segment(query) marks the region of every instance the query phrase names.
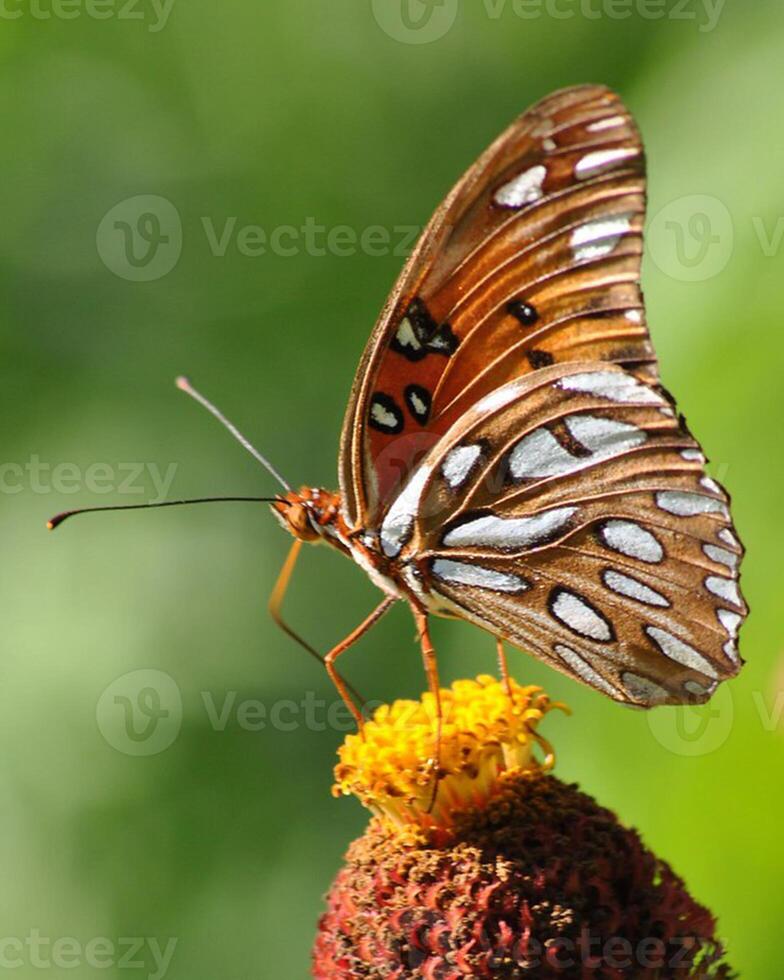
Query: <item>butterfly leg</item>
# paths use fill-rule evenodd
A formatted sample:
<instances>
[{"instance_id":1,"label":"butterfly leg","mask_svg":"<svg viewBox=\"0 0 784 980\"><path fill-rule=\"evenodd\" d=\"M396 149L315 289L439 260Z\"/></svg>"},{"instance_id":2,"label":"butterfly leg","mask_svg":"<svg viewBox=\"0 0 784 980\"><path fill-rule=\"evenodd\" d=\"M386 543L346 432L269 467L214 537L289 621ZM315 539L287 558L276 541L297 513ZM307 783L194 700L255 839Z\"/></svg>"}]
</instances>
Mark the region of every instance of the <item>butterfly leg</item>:
<instances>
[{"instance_id":1,"label":"butterfly leg","mask_svg":"<svg viewBox=\"0 0 784 980\"><path fill-rule=\"evenodd\" d=\"M350 688L337 671L334 664L338 657L357 641L386 613L396 600L391 597L387 597L375 608L365 620L342 641L330 650L324 658L324 665L335 687L355 719L360 732L363 726L363 717L350 695Z\"/></svg>"},{"instance_id":2,"label":"butterfly leg","mask_svg":"<svg viewBox=\"0 0 784 980\"><path fill-rule=\"evenodd\" d=\"M433 790L430 805L430 810L434 806L440 780L440 767L442 724L442 711L439 675L436 655L429 632L427 614L412 606L418 631L424 666L429 688L433 698L436 712L436 734L433 767L435 775Z\"/></svg>"},{"instance_id":3,"label":"butterfly leg","mask_svg":"<svg viewBox=\"0 0 784 980\"><path fill-rule=\"evenodd\" d=\"M291 628L282 617L281 609L303 541L295 539L277 579L268 603L268 609L273 620L279 628L304 649L324 667L326 659ZM341 681L354 699L360 704L364 703L363 699L353 687L341 678Z\"/></svg>"},{"instance_id":4,"label":"butterfly leg","mask_svg":"<svg viewBox=\"0 0 784 980\"><path fill-rule=\"evenodd\" d=\"M513 698L513 694L506 653L503 644L503 638L496 636L496 645L500 676L511 701Z\"/></svg>"}]
</instances>

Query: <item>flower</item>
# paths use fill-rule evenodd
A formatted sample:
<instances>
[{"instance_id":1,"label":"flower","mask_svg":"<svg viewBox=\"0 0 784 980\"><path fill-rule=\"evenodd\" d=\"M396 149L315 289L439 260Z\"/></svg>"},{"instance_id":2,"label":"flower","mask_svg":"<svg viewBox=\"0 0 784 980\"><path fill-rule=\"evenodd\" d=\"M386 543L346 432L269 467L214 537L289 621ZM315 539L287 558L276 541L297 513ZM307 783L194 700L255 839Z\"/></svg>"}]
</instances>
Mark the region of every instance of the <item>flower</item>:
<instances>
[{"instance_id":1,"label":"flower","mask_svg":"<svg viewBox=\"0 0 784 980\"><path fill-rule=\"evenodd\" d=\"M434 755L437 729L433 700L428 694L418 702L400 701L378 710L362 733L346 738L336 770L336 794L353 793L375 814L366 832L351 847L330 891L314 949L314 976L319 980L401 980L420 976L426 980L557 978L603 979L731 978L712 914L690 896L682 880L610 812L577 788L548 773L555 759L536 727L554 706L540 689L512 684L510 689L486 676L459 682L442 692L443 717L438 755L439 780L436 787Z\"/></svg>"},{"instance_id":2,"label":"flower","mask_svg":"<svg viewBox=\"0 0 784 980\"><path fill-rule=\"evenodd\" d=\"M435 780L436 720L437 712L433 697L428 691L420 701L399 701L379 708L362 733L349 736L340 751L340 762L336 769L335 795L354 793L375 815L383 816L397 826L415 825L436 830L449 828L456 813L483 804L493 792L501 773L511 770L522 771L551 768L555 760L551 748L537 732L537 726L546 713L556 707L538 687L521 687L511 680L509 690L490 676L483 675L474 680L459 680L448 690L441 691L442 720L438 756L439 780ZM546 753L544 761L538 762L533 751L538 744Z\"/></svg>"}]
</instances>

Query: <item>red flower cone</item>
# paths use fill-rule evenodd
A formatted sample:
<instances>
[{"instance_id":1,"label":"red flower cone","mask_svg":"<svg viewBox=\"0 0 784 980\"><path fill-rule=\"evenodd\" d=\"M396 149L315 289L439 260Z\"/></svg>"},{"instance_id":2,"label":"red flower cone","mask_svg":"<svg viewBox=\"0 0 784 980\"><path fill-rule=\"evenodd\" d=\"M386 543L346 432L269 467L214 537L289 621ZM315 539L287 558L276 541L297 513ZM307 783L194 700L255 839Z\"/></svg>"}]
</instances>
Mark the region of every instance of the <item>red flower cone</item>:
<instances>
[{"instance_id":1,"label":"red flower cone","mask_svg":"<svg viewBox=\"0 0 784 980\"><path fill-rule=\"evenodd\" d=\"M376 813L365 834L352 844L328 896L313 952L313 975L320 980L380 980L422 977L426 980L556 978L656 978L731 978L712 914L689 895L682 880L610 812L585 794L549 774L553 754L535 730L552 705L539 689L513 686L513 697L490 677L460 682L443 693L444 712L437 792L431 763L435 727L431 700L400 702L380 710L363 734L347 738L337 770L337 793L353 792ZM545 761L536 760L535 746L545 749Z\"/></svg>"}]
</instances>

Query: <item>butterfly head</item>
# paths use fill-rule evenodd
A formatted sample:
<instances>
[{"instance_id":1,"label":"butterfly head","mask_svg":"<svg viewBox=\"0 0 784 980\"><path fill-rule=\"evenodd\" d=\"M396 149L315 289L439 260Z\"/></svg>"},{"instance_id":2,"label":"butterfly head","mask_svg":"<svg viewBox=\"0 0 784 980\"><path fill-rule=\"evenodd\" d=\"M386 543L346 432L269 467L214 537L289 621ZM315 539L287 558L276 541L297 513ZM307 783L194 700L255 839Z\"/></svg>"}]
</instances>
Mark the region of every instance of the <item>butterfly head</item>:
<instances>
[{"instance_id":1,"label":"butterfly head","mask_svg":"<svg viewBox=\"0 0 784 980\"><path fill-rule=\"evenodd\" d=\"M274 514L283 527L300 540L312 542L322 538L325 528L336 520L339 510L339 495L323 489L304 487L297 491L290 491L281 497L271 505Z\"/></svg>"}]
</instances>

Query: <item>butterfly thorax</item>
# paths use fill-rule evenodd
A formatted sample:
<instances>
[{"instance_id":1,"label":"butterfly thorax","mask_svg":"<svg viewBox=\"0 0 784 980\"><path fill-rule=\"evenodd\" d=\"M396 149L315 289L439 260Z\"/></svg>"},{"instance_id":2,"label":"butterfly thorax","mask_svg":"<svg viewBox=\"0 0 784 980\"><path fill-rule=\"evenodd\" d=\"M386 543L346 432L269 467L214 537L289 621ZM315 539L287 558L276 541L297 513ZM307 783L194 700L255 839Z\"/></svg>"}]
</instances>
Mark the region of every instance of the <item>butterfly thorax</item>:
<instances>
[{"instance_id":1,"label":"butterfly thorax","mask_svg":"<svg viewBox=\"0 0 784 980\"><path fill-rule=\"evenodd\" d=\"M409 592L394 564L382 551L377 534L349 526L343 514L340 493L318 488L303 487L298 490L289 492L272 505L273 512L281 525L297 539L311 543L324 542L333 546L360 565L374 583L387 594L399 599Z\"/></svg>"}]
</instances>

